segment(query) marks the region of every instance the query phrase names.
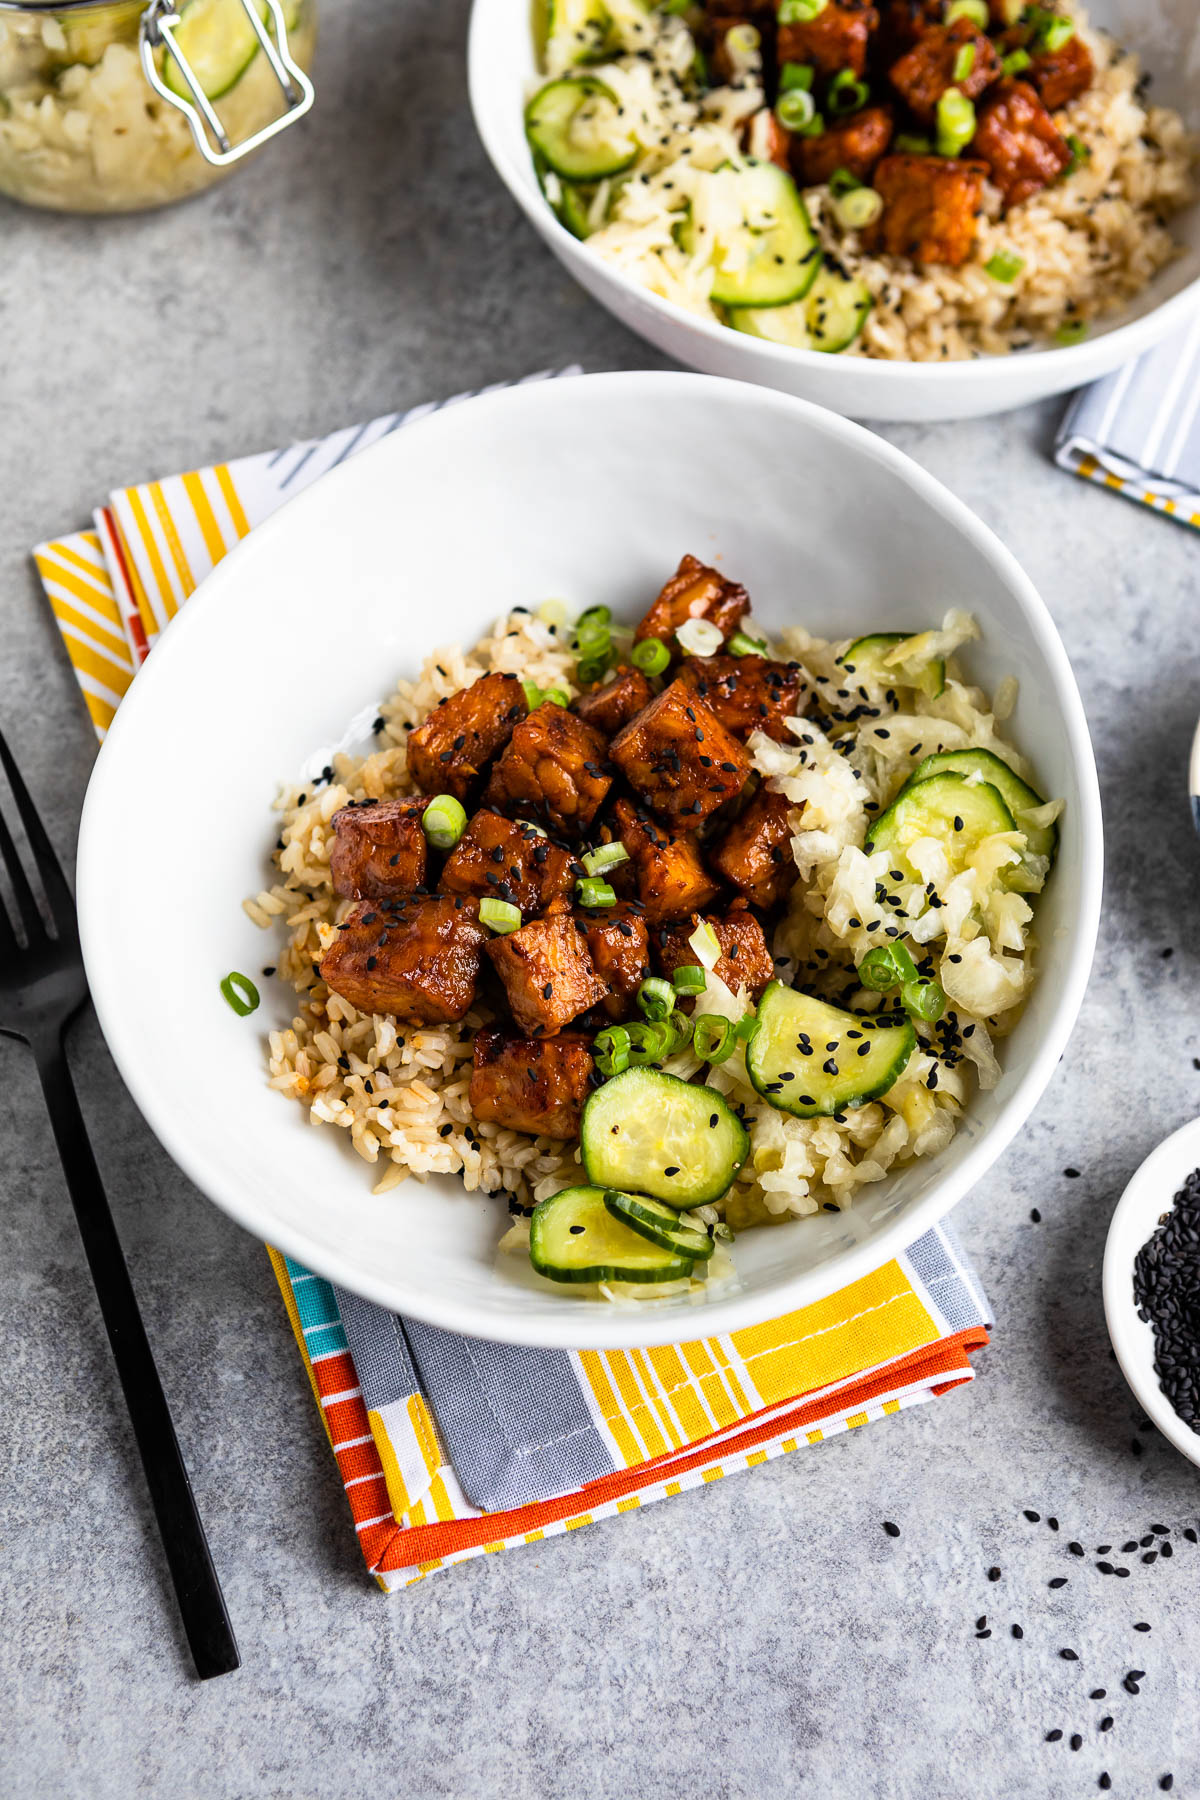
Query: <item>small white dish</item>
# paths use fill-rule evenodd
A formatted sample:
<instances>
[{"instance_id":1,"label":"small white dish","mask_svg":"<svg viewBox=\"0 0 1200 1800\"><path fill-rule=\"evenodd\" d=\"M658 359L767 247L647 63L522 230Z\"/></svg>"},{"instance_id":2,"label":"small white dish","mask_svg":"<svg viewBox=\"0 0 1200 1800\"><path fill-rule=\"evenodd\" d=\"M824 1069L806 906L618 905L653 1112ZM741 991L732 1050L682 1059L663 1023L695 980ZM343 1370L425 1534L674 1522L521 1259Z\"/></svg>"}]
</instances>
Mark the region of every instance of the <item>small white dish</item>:
<instances>
[{"instance_id":1,"label":"small white dish","mask_svg":"<svg viewBox=\"0 0 1200 1800\"><path fill-rule=\"evenodd\" d=\"M1189 765L1189 793L1194 825L1200 833L1200 724L1198 724L1192 743Z\"/></svg>"},{"instance_id":2,"label":"small white dish","mask_svg":"<svg viewBox=\"0 0 1200 1800\"><path fill-rule=\"evenodd\" d=\"M558 221L540 192L524 130L524 107L538 80L529 0L473 0L468 53L468 81L475 124L494 169L546 245L585 289L630 329L689 368L780 389L851 417L881 421L931 421L971 417L1004 411L1088 384L1145 351L1187 320L1200 301L1200 204L1193 204L1171 223L1184 251L1128 307L1099 322L1089 337L1078 344L949 363L890 361L829 354L768 343L701 317L653 294L595 255ZM1195 0L1088 0L1089 19L1137 54L1153 81L1153 99L1179 109L1192 130L1200 129L1200 14Z\"/></svg>"},{"instance_id":3,"label":"small white dish","mask_svg":"<svg viewBox=\"0 0 1200 1800\"><path fill-rule=\"evenodd\" d=\"M1031 1113L1064 1050L1086 985L1097 930L1102 876L1102 826L1092 749L1073 671L1046 607L1008 550L951 493L882 439L821 409L759 387L686 374L632 372L522 385L445 409L341 465L256 530L217 567L167 630L124 701L97 762L80 827L78 882L81 937L97 1014L122 1074L151 1126L196 1185L254 1234L364 1297L448 1330L512 1343L633 1347L730 1330L821 1299L901 1253L978 1182ZM1066 801L1058 863L1038 907L1042 973L1018 1025L1003 1045L998 1087L975 1096L950 1147L865 1188L850 1211L743 1234L736 1246L737 1290L687 1308L615 1307L532 1287L524 1258L497 1254L505 1210L445 1175L372 1196L372 1173L337 1133L267 1089L263 1037L290 1021L295 997L269 980L253 1018L237 1018L218 992L222 975L274 963L278 940L253 926L239 903L271 879L272 794L357 714L439 645L474 643L505 609L558 595L635 620L686 549L737 573L769 633L795 621L836 639L940 618L948 604L969 604L984 635L962 658L972 678L990 690L1010 672L1021 685L1012 731L1049 793Z\"/></svg>"},{"instance_id":4,"label":"small white dish","mask_svg":"<svg viewBox=\"0 0 1200 1800\"><path fill-rule=\"evenodd\" d=\"M1191 1172L1200 1166L1200 1122L1198 1118L1173 1133L1147 1157L1130 1179L1109 1225L1103 1265L1103 1296L1108 1332L1121 1369L1139 1402L1158 1430L1190 1461L1200 1466L1200 1436L1180 1418L1159 1385L1154 1367L1155 1345L1152 1325L1139 1319L1133 1288L1134 1263L1139 1252L1154 1233L1162 1216L1172 1210L1175 1196Z\"/></svg>"}]
</instances>

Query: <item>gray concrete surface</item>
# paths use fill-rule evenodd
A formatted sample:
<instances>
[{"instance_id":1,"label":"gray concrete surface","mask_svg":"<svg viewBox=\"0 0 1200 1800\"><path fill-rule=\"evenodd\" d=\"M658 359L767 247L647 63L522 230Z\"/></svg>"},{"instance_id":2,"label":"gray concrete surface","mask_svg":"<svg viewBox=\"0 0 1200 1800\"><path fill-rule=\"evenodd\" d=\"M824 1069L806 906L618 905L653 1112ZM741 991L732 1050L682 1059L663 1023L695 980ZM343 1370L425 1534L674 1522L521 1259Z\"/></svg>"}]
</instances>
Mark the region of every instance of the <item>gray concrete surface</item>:
<instances>
[{"instance_id":1,"label":"gray concrete surface","mask_svg":"<svg viewBox=\"0 0 1200 1800\"><path fill-rule=\"evenodd\" d=\"M1200 1552L1179 1535L1200 1513L1198 1473L1146 1430L1108 1352L1098 1287L1105 1225L1127 1175L1150 1147L1200 1106L1195 843L1183 780L1197 710L1194 536L1054 472L1046 458L1056 407L988 422L887 432L998 529L1049 599L1080 675L1100 761L1109 836L1107 903L1096 973L1074 1043L1031 1126L956 1217L998 1311L997 1336L970 1391L631 1518L459 1569L388 1600L365 1581L343 1500L263 1253L180 1178L132 1108L89 1021L74 1039L80 1087L246 1658L237 1676L202 1687L191 1678L131 1442L29 1063L19 1046L0 1044L0 1793L7 1799L349 1800L364 1795L657 1800L658 1796L1030 1797L1090 1794L1106 1769L1119 1796L1200 1789ZM1 209L0 354L0 719L67 854L94 750L72 679L26 557L36 538L76 522L116 483L287 440L443 392L577 357L593 370L656 360L572 286L521 224L476 147L463 92L463 0L326 0L320 108L306 127L217 194L148 220L88 223ZM1171 1526L1177 1554L1106 1580L1093 1553L1153 1524ZM1021 1518L1026 1506L1060 1519L1058 1536ZM1121 1690L1129 1667L1148 1671L1137 1698Z\"/></svg>"}]
</instances>

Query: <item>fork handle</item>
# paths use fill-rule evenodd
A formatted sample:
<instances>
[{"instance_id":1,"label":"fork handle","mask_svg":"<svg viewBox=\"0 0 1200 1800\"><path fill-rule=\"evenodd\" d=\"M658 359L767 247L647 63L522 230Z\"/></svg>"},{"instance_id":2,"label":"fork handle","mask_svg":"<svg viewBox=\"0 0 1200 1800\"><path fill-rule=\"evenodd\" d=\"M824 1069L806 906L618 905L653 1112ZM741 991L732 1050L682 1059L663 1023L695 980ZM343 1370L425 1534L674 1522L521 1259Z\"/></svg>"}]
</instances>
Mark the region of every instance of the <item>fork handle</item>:
<instances>
[{"instance_id":1,"label":"fork handle","mask_svg":"<svg viewBox=\"0 0 1200 1800\"><path fill-rule=\"evenodd\" d=\"M193 1492L79 1106L61 1037L34 1045L40 1078L90 1270L127 1404L189 1644L199 1678L206 1679L232 1671L240 1665L240 1655Z\"/></svg>"}]
</instances>

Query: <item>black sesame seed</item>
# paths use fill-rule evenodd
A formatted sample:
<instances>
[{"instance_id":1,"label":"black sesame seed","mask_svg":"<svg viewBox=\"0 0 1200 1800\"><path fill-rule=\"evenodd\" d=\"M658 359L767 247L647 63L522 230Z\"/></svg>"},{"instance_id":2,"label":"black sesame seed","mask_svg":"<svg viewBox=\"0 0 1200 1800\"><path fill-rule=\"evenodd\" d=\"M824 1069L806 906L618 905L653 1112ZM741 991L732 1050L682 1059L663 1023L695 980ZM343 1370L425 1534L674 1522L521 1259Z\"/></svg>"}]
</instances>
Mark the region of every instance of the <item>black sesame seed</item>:
<instances>
[{"instance_id":1,"label":"black sesame seed","mask_svg":"<svg viewBox=\"0 0 1200 1800\"><path fill-rule=\"evenodd\" d=\"M1093 1700L1103 1700L1106 1696L1106 1689L1101 1687L1091 1691L1089 1698Z\"/></svg>"},{"instance_id":2,"label":"black sesame seed","mask_svg":"<svg viewBox=\"0 0 1200 1800\"><path fill-rule=\"evenodd\" d=\"M676 1175L680 1172L679 1166L673 1166L664 1167L664 1176L668 1177L672 1177Z\"/></svg>"},{"instance_id":3,"label":"black sesame seed","mask_svg":"<svg viewBox=\"0 0 1200 1800\"><path fill-rule=\"evenodd\" d=\"M900 1534L900 1529L897 1524L889 1520L882 1521L884 1531L891 1537L898 1538Z\"/></svg>"},{"instance_id":4,"label":"black sesame seed","mask_svg":"<svg viewBox=\"0 0 1200 1800\"><path fill-rule=\"evenodd\" d=\"M999 1567L993 1566L987 1572L987 1577L989 1581L994 1582L1000 1580L1002 1571Z\"/></svg>"},{"instance_id":5,"label":"black sesame seed","mask_svg":"<svg viewBox=\"0 0 1200 1800\"><path fill-rule=\"evenodd\" d=\"M1112 1715L1105 1715L1100 1721L1098 1727L1099 1731L1103 1733L1112 1729L1114 1722Z\"/></svg>"},{"instance_id":6,"label":"black sesame seed","mask_svg":"<svg viewBox=\"0 0 1200 1800\"><path fill-rule=\"evenodd\" d=\"M1064 1647L1059 1651L1060 1659L1073 1662L1079 1660L1077 1652L1068 1647Z\"/></svg>"},{"instance_id":7,"label":"black sesame seed","mask_svg":"<svg viewBox=\"0 0 1200 1800\"><path fill-rule=\"evenodd\" d=\"M1041 1521L1041 1515L1037 1511L1030 1509L1025 1509L1023 1515L1028 1522L1037 1523Z\"/></svg>"},{"instance_id":8,"label":"black sesame seed","mask_svg":"<svg viewBox=\"0 0 1200 1800\"><path fill-rule=\"evenodd\" d=\"M1030 1220L1036 1224L1041 1222L1042 1216L1038 1208L1035 1207L1030 1210Z\"/></svg>"},{"instance_id":9,"label":"black sesame seed","mask_svg":"<svg viewBox=\"0 0 1200 1800\"><path fill-rule=\"evenodd\" d=\"M1098 1781L1098 1785L1100 1789L1106 1791L1110 1789L1112 1785L1111 1778L1107 1772L1102 1772Z\"/></svg>"},{"instance_id":10,"label":"black sesame seed","mask_svg":"<svg viewBox=\"0 0 1200 1800\"><path fill-rule=\"evenodd\" d=\"M1050 1530L1057 1532L1059 1529L1059 1522L1056 1517L1049 1516L1046 1521Z\"/></svg>"},{"instance_id":11,"label":"black sesame seed","mask_svg":"<svg viewBox=\"0 0 1200 1800\"><path fill-rule=\"evenodd\" d=\"M1014 1639L1021 1640L1024 1635L1022 1627L1017 1623L1013 1623L1011 1627L1011 1634Z\"/></svg>"},{"instance_id":12,"label":"black sesame seed","mask_svg":"<svg viewBox=\"0 0 1200 1800\"><path fill-rule=\"evenodd\" d=\"M1114 1573L1114 1566L1109 1562L1102 1560L1097 1563L1096 1567L1102 1574L1109 1575Z\"/></svg>"},{"instance_id":13,"label":"black sesame seed","mask_svg":"<svg viewBox=\"0 0 1200 1800\"><path fill-rule=\"evenodd\" d=\"M1052 1590L1057 1590L1067 1585L1068 1578L1064 1577L1058 1577L1051 1579L1048 1583L1048 1587Z\"/></svg>"},{"instance_id":14,"label":"black sesame seed","mask_svg":"<svg viewBox=\"0 0 1200 1800\"><path fill-rule=\"evenodd\" d=\"M1151 1625L1147 1622L1136 1622L1133 1628L1138 1632L1145 1633L1151 1631Z\"/></svg>"},{"instance_id":15,"label":"black sesame seed","mask_svg":"<svg viewBox=\"0 0 1200 1800\"><path fill-rule=\"evenodd\" d=\"M1073 1539L1067 1546L1069 1553L1077 1556L1082 1557L1085 1553L1082 1545Z\"/></svg>"},{"instance_id":16,"label":"black sesame seed","mask_svg":"<svg viewBox=\"0 0 1200 1800\"><path fill-rule=\"evenodd\" d=\"M1072 1751L1078 1751L1082 1746L1082 1737L1079 1733L1074 1733L1069 1740L1069 1744Z\"/></svg>"},{"instance_id":17,"label":"black sesame seed","mask_svg":"<svg viewBox=\"0 0 1200 1800\"><path fill-rule=\"evenodd\" d=\"M1064 1734L1061 1729L1055 1728L1046 1733L1045 1742L1057 1742L1061 1740Z\"/></svg>"}]
</instances>

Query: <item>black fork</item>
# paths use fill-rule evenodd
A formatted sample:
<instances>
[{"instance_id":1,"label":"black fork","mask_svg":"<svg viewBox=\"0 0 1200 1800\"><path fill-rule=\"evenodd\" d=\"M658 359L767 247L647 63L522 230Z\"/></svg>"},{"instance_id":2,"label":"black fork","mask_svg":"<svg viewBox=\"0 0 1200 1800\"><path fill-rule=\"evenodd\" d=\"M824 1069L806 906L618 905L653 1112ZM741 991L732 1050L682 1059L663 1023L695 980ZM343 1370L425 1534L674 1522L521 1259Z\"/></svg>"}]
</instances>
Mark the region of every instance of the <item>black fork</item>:
<instances>
[{"instance_id":1,"label":"black fork","mask_svg":"<svg viewBox=\"0 0 1200 1800\"><path fill-rule=\"evenodd\" d=\"M12 918L0 899L0 1034L23 1040L33 1052L94 1285L125 1396L197 1673L203 1680L238 1668L240 1656L172 1421L76 1097L64 1049L64 1032L88 997L72 895L45 830L2 735L0 757L32 853L52 928L48 927L4 816L0 809L0 853L13 895Z\"/></svg>"}]
</instances>

